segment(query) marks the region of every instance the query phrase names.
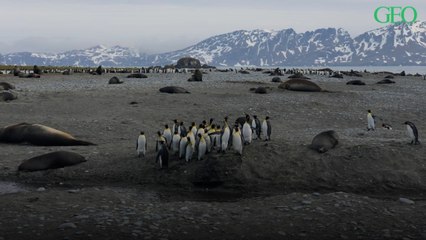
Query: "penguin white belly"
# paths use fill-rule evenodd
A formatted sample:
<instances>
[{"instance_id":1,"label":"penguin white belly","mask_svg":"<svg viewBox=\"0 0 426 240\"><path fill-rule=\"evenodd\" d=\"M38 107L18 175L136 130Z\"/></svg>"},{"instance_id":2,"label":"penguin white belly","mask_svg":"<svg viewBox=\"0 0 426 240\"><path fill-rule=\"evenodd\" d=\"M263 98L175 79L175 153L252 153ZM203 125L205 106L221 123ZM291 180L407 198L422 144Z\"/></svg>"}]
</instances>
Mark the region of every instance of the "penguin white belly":
<instances>
[{"instance_id":1,"label":"penguin white belly","mask_svg":"<svg viewBox=\"0 0 426 240\"><path fill-rule=\"evenodd\" d=\"M174 135L172 141L172 149L173 153L175 153L179 151L179 146L180 136L178 135Z\"/></svg>"},{"instance_id":2,"label":"penguin white belly","mask_svg":"<svg viewBox=\"0 0 426 240\"><path fill-rule=\"evenodd\" d=\"M262 133L265 140L269 139L268 138L268 129L267 122L265 121L263 121L262 126Z\"/></svg>"},{"instance_id":3,"label":"penguin white belly","mask_svg":"<svg viewBox=\"0 0 426 240\"><path fill-rule=\"evenodd\" d=\"M254 120L253 119L251 127L252 129L252 139L257 139L256 132L255 134L256 128L256 121Z\"/></svg>"},{"instance_id":4,"label":"penguin white belly","mask_svg":"<svg viewBox=\"0 0 426 240\"><path fill-rule=\"evenodd\" d=\"M206 152L206 142L204 141L200 141L198 149L198 160L201 160L204 156Z\"/></svg>"},{"instance_id":5,"label":"penguin white belly","mask_svg":"<svg viewBox=\"0 0 426 240\"><path fill-rule=\"evenodd\" d=\"M405 127L407 127L407 131L408 135L412 141L415 141L415 136L412 128L408 125Z\"/></svg>"},{"instance_id":6,"label":"penguin white belly","mask_svg":"<svg viewBox=\"0 0 426 240\"><path fill-rule=\"evenodd\" d=\"M230 135L230 131L229 128L225 128L224 132L221 139L222 144L221 146L221 150L225 152L228 147L228 143Z\"/></svg>"},{"instance_id":7,"label":"penguin white belly","mask_svg":"<svg viewBox=\"0 0 426 240\"><path fill-rule=\"evenodd\" d=\"M251 143L252 139L252 130L249 124L248 123L244 123L243 128L243 136L245 145L247 143Z\"/></svg>"},{"instance_id":8,"label":"penguin white belly","mask_svg":"<svg viewBox=\"0 0 426 240\"><path fill-rule=\"evenodd\" d=\"M205 132L204 137L206 144L206 152L210 152L211 151L212 143L210 136L206 133Z\"/></svg>"},{"instance_id":9,"label":"penguin white belly","mask_svg":"<svg viewBox=\"0 0 426 240\"><path fill-rule=\"evenodd\" d=\"M181 158L185 157L186 152L187 138L183 138L180 140L179 153L179 158Z\"/></svg>"},{"instance_id":10,"label":"penguin white belly","mask_svg":"<svg viewBox=\"0 0 426 240\"><path fill-rule=\"evenodd\" d=\"M367 117L368 123L368 129L373 129L374 131L375 127L375 124L374 119L370 113Z\"/></svg>"},{"instance_id":11,"label":"penguin white belly","mask_svg":"<svg viewBox=\"0 0 426 240\"><path fill-rule=\"evenodd\" d=\"M189 142L186 147L185 160L188 162L192 159L193 149L192 145Z\"/></svg>"},{"instance_id":12,"label":"penguin white belly","mask_svg":"<svg viewBox=\"0 0 426 240\"><path fill-rule=\"evenodd\" d=\"M166 142L167 146L170 146L172 140L172 136L170 131L164 131L163 135L166 140Z\"/></svg>"},{"instance_id":13,"label":"penguin white belly","mask_svg":"<svg viewBox=\"0 0 426 240\"><path fill-rule=\"evenodd\" d=\"M234 134L232 140L232 145L235 151L241 155L242 155L242 142L241 138L239 134Z\"/></svg>"},{"instance_id":14,"label":"penguin white belly","mask_svg":"<svg viewBox=\"0 0 426 240\"><path fill-rule=\"evenodd\" d=\"M138 145L137 152L138 156L143 155L141 156L145 156L146 152L146 147L145 149L146 143L146 138L144 136L140 136L138 139Z\"/></svg>"}]
</instances>

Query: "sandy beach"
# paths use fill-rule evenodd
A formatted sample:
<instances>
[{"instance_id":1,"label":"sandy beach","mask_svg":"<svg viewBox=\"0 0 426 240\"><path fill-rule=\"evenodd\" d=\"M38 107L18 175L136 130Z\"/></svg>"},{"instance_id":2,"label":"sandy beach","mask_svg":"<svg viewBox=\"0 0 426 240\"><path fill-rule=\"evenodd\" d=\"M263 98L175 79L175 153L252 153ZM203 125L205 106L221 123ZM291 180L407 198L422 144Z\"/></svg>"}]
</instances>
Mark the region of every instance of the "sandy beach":
<instances>
[{"instance_id":1,"label":"sandy beach","mask_svg":"<svg viewBox=\"0 0 426 240\"><path fill-rule=\"evenodd\" d=\"M19 239L272 239L426 239L426 151L423 145L410 145L404 122L409 121L416 123L421 143L425 132L426 81L422 77L406 76L394 76L395 84L374 84L388 75L367 73L360 77L329 78L328 76L308 75L310 79L328 92L297 92L280 89L268 74L252 71L248 74L213 72L206 71L201 82L188 82L191 73L148 74L147 79L128 79L126 74L104 74L100 76L85 74L43 74L40 79L17 78L10 75L0 75L0 82L7 82L16 86L17 100L0 103L0 127L23 122L41 124L67 132L78 138L98 144L94 146L44 147L22 144L0 144L0 230L0 240ZM271 118L272 134L270 143L257 140L244 147L242 157L229 150L226 154L213 152L205 160L186 163L173 157L167 170L159 170L155 163L155 135L166 124L173 125L173 119L183 120L187 128L193 121L197 123L212 118L222 126L224 116L229 116L231 122L245 114L258 115L262 121L266 115ZM53 171L15 174L22 160L57 150L76 152L88 158L87 162L74 166ZM314 136L324 130L336 130L340 140L337 147L322 155L308 148ZM148 155L139 159L134 148L139 131L145 131L148 141ZM378 119L376 131L367 131L366 109L371 109ZM159 92L159 87L180 86L186 88L191 94L168 94ZM268 94L256 94L249 90L261 86L268 88ZM108 80L115 75L125 83L117 85L109 85ZM347 80L364 80L365 86L346 85ZM382 123L392 124L393 130L381 128ZM289 75L280 77L284 82Z\"/></svg>"}]
</instances>

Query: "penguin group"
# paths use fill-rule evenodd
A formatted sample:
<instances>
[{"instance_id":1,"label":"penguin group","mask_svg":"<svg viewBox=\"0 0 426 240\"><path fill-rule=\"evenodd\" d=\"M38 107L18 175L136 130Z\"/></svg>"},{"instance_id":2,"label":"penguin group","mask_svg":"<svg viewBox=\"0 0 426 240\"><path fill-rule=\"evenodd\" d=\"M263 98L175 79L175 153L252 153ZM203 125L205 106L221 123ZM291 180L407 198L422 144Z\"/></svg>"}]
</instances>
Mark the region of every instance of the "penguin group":
<instances>
[{"instance_id":1,"label":"penguin group","mask_svg":"<svg viewBox=\"0 0 426 240\"><path fill-rule=\"evenodd\" d=\"M419 139L418 132L417 128L413 122L407 121L402 124L406 125L407 131L407 133L410 138L410 144L415 145L421 144L420 143L418 139ZM367 110L367 131L373 131L375 130L376 116L373 115L371 110ZM382 122L382 128L389 130L392 130L392 126L390 124Z\"/></svg>"},{"instance_id":2,"label":"penguin group","mask_svg":"<svg viewBox=\"0 0 426 240\"><path fill-rule=\"evenodd\" d=\"M225 153L229 151L234 152L241 156L243 153L243 147L251 144L255 140L259 140L270 141L272 129L269 116L266 116L262 122L258 119L257 115L253 115L253 119L247 113L244 117L237 119L232 127L228 122L228 117L225 117L222 123L216 123L212 117L208 122L204 120L197 126L196 122L192 122L187 130L183 121L174 120L171 129L167 123L162 131L157 131L155 143L156 161L161 169L168 168L169 157L174 156L178 159L187 162L191 162L194 158L199 161L205 159L206 155L212 152ZM137 140L136 149L138 157L145 157L147 150L147 138L142 130Z\"/></svg>"}]
</instances>

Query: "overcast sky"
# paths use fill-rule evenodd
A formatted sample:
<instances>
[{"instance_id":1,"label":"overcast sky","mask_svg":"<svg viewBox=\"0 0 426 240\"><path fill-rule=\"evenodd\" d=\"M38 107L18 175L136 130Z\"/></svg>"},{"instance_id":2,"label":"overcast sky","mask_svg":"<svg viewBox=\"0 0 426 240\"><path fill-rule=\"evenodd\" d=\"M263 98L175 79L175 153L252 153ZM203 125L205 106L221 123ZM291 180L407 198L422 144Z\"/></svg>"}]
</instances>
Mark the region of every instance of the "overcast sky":
<instances>
[{"instance_id":1,"label":"overcast sky","mask_svg":"<svg viewBox=\"0 0 426 240\"><path fill-rule=\"evenodd\" d=\"M324 27L341 27L348 31L353 37L365 31L384 26L376 22L373 17L374 10L380 6L412 6L418 10L418 20L426 20L426 0L405 1L389 0L384 1L374 0L226 0L126 0L122 1L100 0L0 0L0 53L23 51L48 52L61 52L74 49L82 49L101 44L108 46L118 45L133 48L146 53L158 53L181 49L194 44L211 36L242 29L247 30L259 29L280 30L293 27L297 33Z\"/></svg>"}]
</instances>

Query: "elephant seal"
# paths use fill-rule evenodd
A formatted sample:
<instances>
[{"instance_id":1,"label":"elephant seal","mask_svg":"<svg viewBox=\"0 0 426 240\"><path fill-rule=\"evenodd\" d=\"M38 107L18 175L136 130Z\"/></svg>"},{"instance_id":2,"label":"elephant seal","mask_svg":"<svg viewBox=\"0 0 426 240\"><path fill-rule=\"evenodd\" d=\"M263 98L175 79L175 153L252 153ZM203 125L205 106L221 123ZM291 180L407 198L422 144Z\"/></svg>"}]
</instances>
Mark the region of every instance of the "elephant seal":
<instances>
[{"instance_id":1,"label":"elephant seal","mask_svg":"<svg viewBox=\"0 0 426 240\"><path fill-rule=\"evenodd\" d=\"M122 81L117 77L115 76L113 77L109 80L108 84L121 84L124 82Z\"/></svg>"},{"instance_id":2,"label":"elephant seal","mask_svg":"<svg viewBox=\"0 0 426 240\"><path fill-rule=\"evenodd\" d=\"M148 76L144 74L140 73L133 73L129 75L128 74L127 78L148 78Z\"/></svg>"},{"instance_id":3,"label":"elephant seal","mask_svg":"<svg viewBox=\"0 0 426 240\"><path fill-rule=\"evenodd\" d=\"M15 93L8 91L4 91L0 92L0 101L11 101L17 99L17 95Z\"/></svg>"},{"instance_id":4,"label":"elephant seal","mask_svg":"<svg viewBox=\"0 0 426 240\"><path fill-rule=\"evenodd\" d=\"M84 157L76 153L64 151L57 151L31 158L22 162L18 167L18 171L30 172L61 168L78 164L87 161Z\"/></svg>"},{"instance_id":5,"label":"elephant seal","mask_svg":"<svg viewBox=\"0 0 426 240\"><path fill-rule=\"evenodd\" d=\"M308 80L304 79L290 79L292 80L287 80L287 81L279 85L279 88L294 91L317 92L319 92L323 90L316 84Z\"/></svg>"},{"instance_id":6,"label":"elephant seal","mask_svg":"<svg viewBox=\"0 0 426 240\"><path fill-rule=\"evenodd\" d=\"M5 82L0 82L0 90L8 90L15 89L15 86L9 83Z\"/></svg>"},{"instance_id":7,"label":"elephant seal","mask_svg":"<svg viewBox=\"0 0 426 240\"><path fill-rule=\"evenodd\" d=\"M255 89L254 92L258 94L266 94L267 93L267 89L264 87L259 87Z\"/></svg>"},{"instance_id":8,"label":"elephant seal","mask_svg":"<svg viewBox=\"0 0 426 240\"><path fill-rule=\"evenodd\" d=\"M366 85L365 82L364 82L360 80L353 80L349 81L345 84L350 85Z\"/></svg>"},{"instance_id":9,"label":"elephant seal","mask_svg":"<svg viewBox=\"0 0 426 240\"><path fill-rule=\"evenodd\" d=\"M91 145L95 145L93 143L76 139L72 135L53 128L38 124L21 123L12 125L0 128L0 142L9 143L29 143L34 145L45 146L64 146Z\"/></svg>"},{"instance_id":10,"label":"elephant seal","mask_svg":"<svg viewBox=\"0 0 426 240\"><path fill-rule=\"evenodd\" d=\"M376 84L392 84L396 82L389 79L384 79L382 80L377 82Z\"/></svg>"},{"instance_id":11,"label":"elephant seal","mask_svg":"<svg viewBox=\"0 0 426 240\"><path fill-rule=\"evenodd\" d=\"M191 93L185 89L181 87L173 86L168 86L166 87L160 88L159 91L165 93Z\"/></svg>"},{"instance_id":12,"label":"elephant seal","mask_svg":"<svg viewBox=\"0 0 426 240\"><path fill-rule=\"evenodd\" d=\"M310 144L310 148L315 150L321 153L327 152L329 150L335 147L338 143L338 137L337 133L333 130L328 130L330 131L325 131L320 133L314 137L311 146Z\"/></svg>"}]
</instances>

